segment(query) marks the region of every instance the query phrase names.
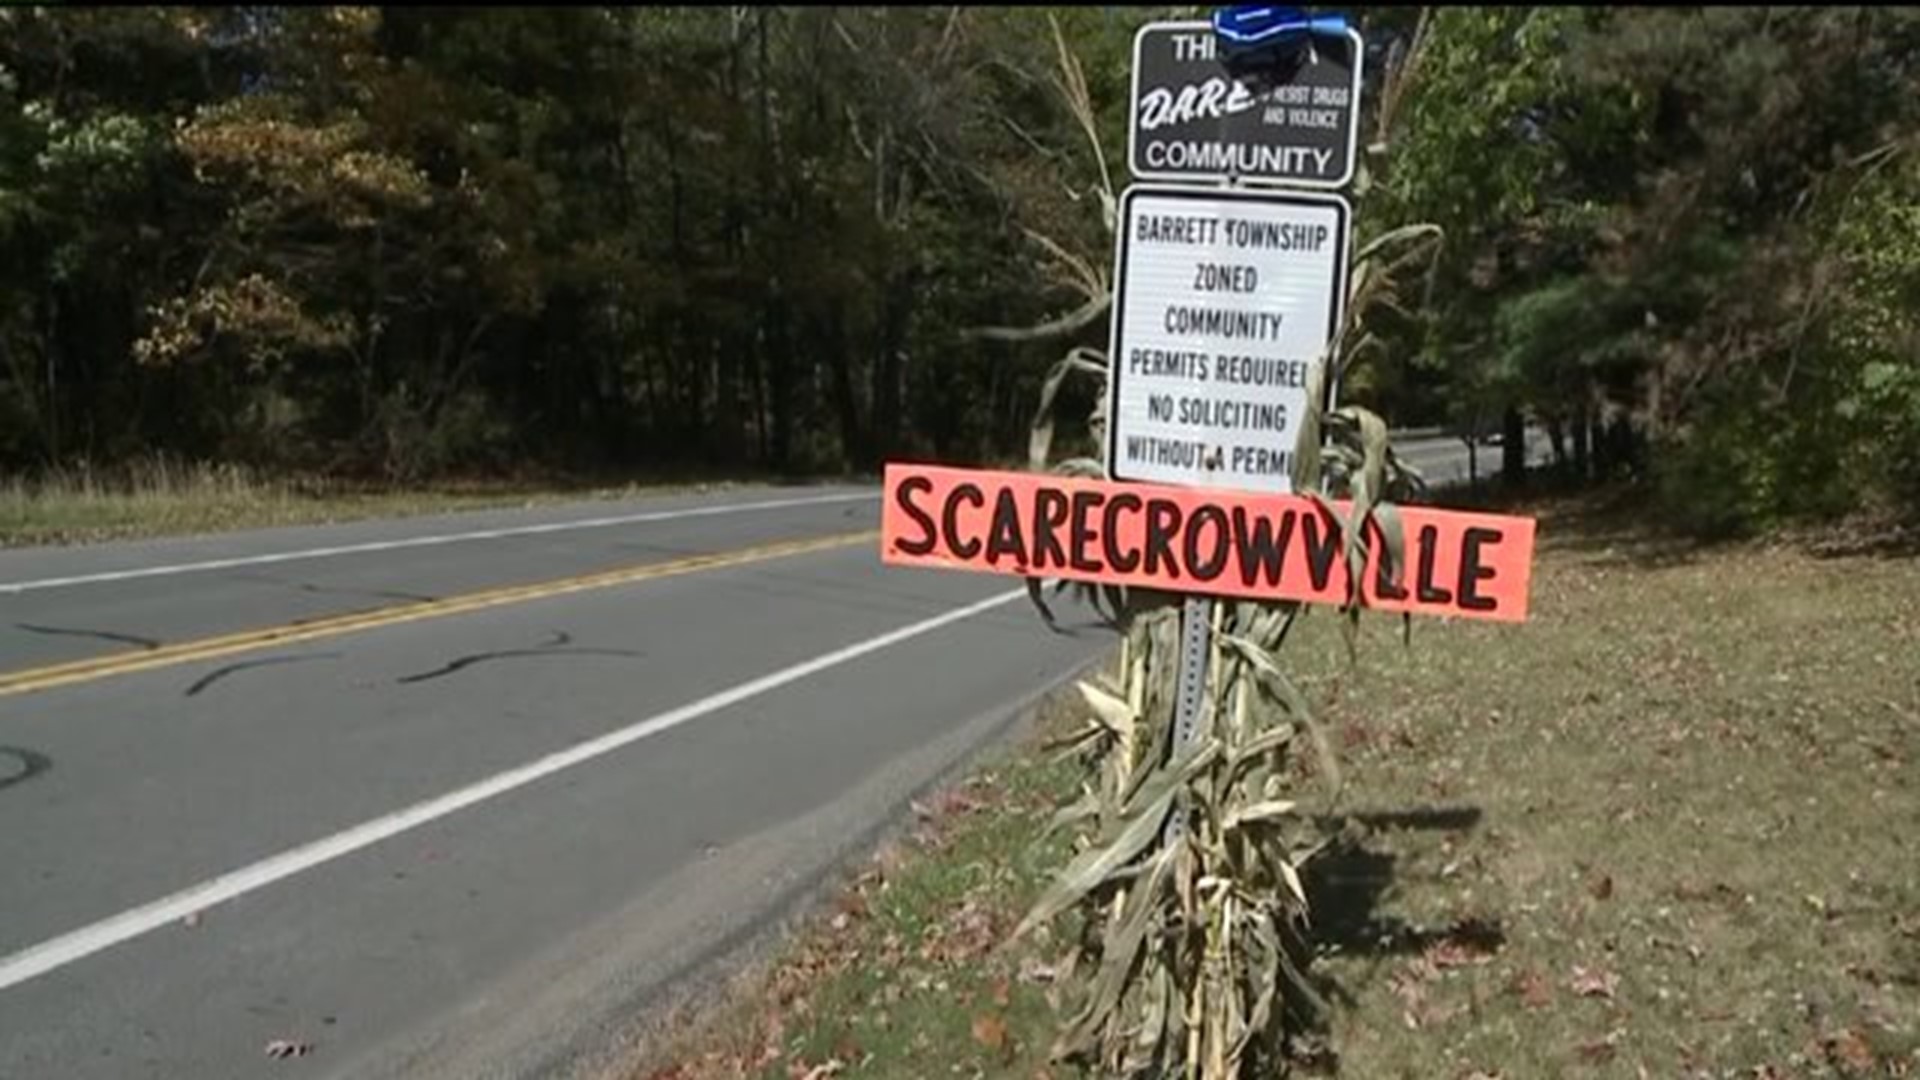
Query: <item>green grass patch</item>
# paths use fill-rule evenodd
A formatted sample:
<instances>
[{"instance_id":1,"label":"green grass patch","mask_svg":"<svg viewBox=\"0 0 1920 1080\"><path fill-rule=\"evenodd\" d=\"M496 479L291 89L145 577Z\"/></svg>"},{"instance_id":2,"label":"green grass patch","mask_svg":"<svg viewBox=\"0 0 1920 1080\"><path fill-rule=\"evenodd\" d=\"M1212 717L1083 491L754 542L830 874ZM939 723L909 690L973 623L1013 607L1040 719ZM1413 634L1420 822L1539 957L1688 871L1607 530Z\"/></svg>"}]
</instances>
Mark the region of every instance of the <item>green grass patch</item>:
<instances>
[{"instance_id":1,"label":"green grass patch","mask_svg":"<svg viewBox=\"0 0 1920 1080\"><path fill-rule=\"evenodd\" d=\"M1309 872L1333 1060L1299 1072L1357 1077L1920 1077L1920 566L1862 543L1676 547L1585 501L1543 507L1532 621L1524 625L1417 623L1408 648L1394 619L1367 619L1357 665L1349 665L1332 617L1308 618L1284 655L1315 696L1346 770L1348 789L1327 820L1340 838ZM1052 807L1072 792L1075 774L1025 748L937 802L910 842L864 870L838 903L794 939L773 973L637 1079L1075 1076L1045 1059L1054 1031L1056 940L1003 948L1005 935L1067 848L1062 840L1032 847Z\"/></svg>"}]
</instances>

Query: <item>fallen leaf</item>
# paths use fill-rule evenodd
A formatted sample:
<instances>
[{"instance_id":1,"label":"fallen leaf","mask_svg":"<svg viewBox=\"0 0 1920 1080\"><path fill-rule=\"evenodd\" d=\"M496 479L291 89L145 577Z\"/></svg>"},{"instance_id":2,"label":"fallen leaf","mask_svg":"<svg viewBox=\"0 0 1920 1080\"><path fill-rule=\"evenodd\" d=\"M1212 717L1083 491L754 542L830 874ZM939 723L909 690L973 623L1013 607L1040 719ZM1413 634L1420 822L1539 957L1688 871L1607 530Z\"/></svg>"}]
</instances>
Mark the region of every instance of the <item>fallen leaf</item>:
<instances>
[{"instance_id":1,"label":"fallen leaf","mask_svg":"<svg viewBox=\"0 0 1920 1080\"><path fill-rule=\"evenodd\" d=\"M1589 972L1586 968L1575 965L1572 970L1569 989L1578 996L1587 997L1600 997L1610 1000L1614 998L1618 982L1618 975L1612 972L1602 971Z\"/></svg>"},{"instance_id":2,"label":"fallen leaf","mask_svg":"<svg viewBox=\"0 0 1920 1080\"><path fill-rule=\"evenodd\" d=\"M1005 1023L998 1014L986 1013L975 1017L971 1027L973 1039L986 1049L997 1053L1003 1051L1007 1045L1007 1035Z\"/></svg>"},{"instance_id":3,"label":"fallen leaf","mask_svg":"<svg viewBox=\"0 0 1920 1080\"><path fill-rule=\"evenodd\" d=\"M1874 1070L1878 1059L1863 1037L1854 1029L1848 1028L1827 1040L1825 1048L1828 1059L1856 1073L1867 1073Z\"/></svg>"},{"instance_id":4,"label":"fallen leaf","mask_svg":"<svg viewBox=\"0 0 1920 1080\"><path fill-rule=\"evenodd\" d=\"M947 815L967 815L987 807L987 801L962 791L950 791L940 798L939 811Z\"/></svg>"},{"instance_id":5,"label":"fallen leaf","mask_svg":"<svg viewBox=\"0 0 1920 1080\"><path fill-rule=\"evenodd\" d=\"M1552 987L1547 979L1537 971L1528 970L1516 977L1512 985L1512 990L1520 999L1523 1006L1532 1009L1543 1008L1551 1004L1553 997Z\"/></svg>"},{"instance_id":6,"label":"fallen leaf","mask_svg":"<svg viewBox=\"0 0 1920 1080\"><path fill-rule=\"evenodd\" d=\"M268 1042L265 1047L265 1053L269 1058L279 1059L302 1057L312 1052L313 1046L308 1042L276 1039Z\"/></svg>"},{"instance_id":7,"label":"fallen leaf","mask_svg":"<svg viewBox=\"0 0 1920 1080\"><path fill-rule=\"evenodd\" d=\"M1602 1039L1580 1045L1576 1051L1581 1060L1590 1064L1603 1064L1611 1060L1615 1052L1615 1047L1611 1039Z\"/></svg>"},{"instance_id":8,"label":"fallen leaf","mask_svg":"<svg viewBox=\"0 0 1920 1080\"><path fill-rule=\"evenodd\" d=\"M838 911L852 919L861 919L867 917L869 913L868 903L863 892L857 888L842 893L837 902Z\"/></svg>"},{"instance_id":9,"label":"fallen leaf","mask_svg":"<svg viewBox=\"0 0 1920 1080\"><path fill-rule=\"evenodd\" d=\"M1038 984L1053 982L1059 976L1059 968L1030 956L1022 959L1018 974L1021 981Z\"/></svg>"},{"instance_id":10,"label":"fallen leaf","mask_svg":"<svg viewBox=\"0 0 1920 1080\"><path fill-rule=\"evenodd\" d=\"M1457 940L1447 939L1437 943L1426 950L1425 957L1435 970L1443 970L1487 963L1492 956L1488 951Z\"/></svg>"}]
</instances>

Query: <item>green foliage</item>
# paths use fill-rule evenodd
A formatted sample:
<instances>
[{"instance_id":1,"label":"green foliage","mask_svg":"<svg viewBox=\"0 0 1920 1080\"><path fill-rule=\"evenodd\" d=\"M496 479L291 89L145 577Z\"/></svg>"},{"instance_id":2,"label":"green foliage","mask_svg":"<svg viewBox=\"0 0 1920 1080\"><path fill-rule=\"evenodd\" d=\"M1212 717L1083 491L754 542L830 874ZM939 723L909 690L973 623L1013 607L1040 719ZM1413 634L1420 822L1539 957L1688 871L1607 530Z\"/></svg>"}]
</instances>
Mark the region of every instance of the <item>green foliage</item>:
<instances>
[{"instance_id":1,"label":"green foliage","mask_svg":"<svg viewBox=\"0 0 1920 1080\"><path fill-rule=\"evenodd\" d=\"M1467 425L1501 410L1519 407L1573 440L1579 467L1595 474L1643 471L1673 518L1716 533L1878 501L1916 509L1907 452L1915 437L1907 378L1915 363L1901 313L1910 310L1911 216L1917 177L1906 163L1920 130L1920 18L1901 8L1466 9L1435 11L1405 63L1409 81L1389 169L1362 211L1384 228L1403 220L1437 220L1449 233L1431 308L1418 323L1383 330L1424 360L1387 387L1401 416L1425 408Z\"/></svg>"},{"instance_id":2,"label":"green foliage","mask_svg":"<svg viewBox=\"0 0 1920 1080\"><path fill-rule=\"evenodd\" d=\"M675 461L764 469L866 468L897 453L988 460L1021 445L1022 409L1046 365L1026 349L966 336L970 328L1045 320L1083 304L1062 267L1100 267L1107 259L1088 130L1112 150L1122 142L1127 52L1134 20L1088 9L483 9L9 9L0 42L0 232L10 256L0 275L0 466L160 451L403 476L530 459L555 466L655 466ZM1052 19L1080 58L1084 116L1062 106Z\"/></svg>"},{"instance_id":3,"label":"green foliage","mask_svg":"<svg viewBox=\"0 0 1920 1080\"><path fill-rule=\"evenodd\" d=\"M1095 441L1099 382L1084 369L1056 386L1059 424L1035 438L1030 405L1065 352L1098 364L1134 28L1151 18L1203 16L1205 8L725 9L5 8L0 45L0 465L116 459L155 451L352 471L479 468L509 458L579 466L698 462L751 469L867 468L890 455L1007 461L1041 444L1082 455ZM1906 8L1479 8L1359 9L1370 44L1363 169L1353 191L1362 246L1413 223L1440 230L1350 343L1369 357L1342 385L1398 424L1483 427L1514 408L1553 428L1588 474L1691 475L1690 456L1733 439L1753 466L1712 471L1750 522L1833 504L1915 506L1915 168L1920 125L1920 16Z\"/></svg>"}]
</instances>

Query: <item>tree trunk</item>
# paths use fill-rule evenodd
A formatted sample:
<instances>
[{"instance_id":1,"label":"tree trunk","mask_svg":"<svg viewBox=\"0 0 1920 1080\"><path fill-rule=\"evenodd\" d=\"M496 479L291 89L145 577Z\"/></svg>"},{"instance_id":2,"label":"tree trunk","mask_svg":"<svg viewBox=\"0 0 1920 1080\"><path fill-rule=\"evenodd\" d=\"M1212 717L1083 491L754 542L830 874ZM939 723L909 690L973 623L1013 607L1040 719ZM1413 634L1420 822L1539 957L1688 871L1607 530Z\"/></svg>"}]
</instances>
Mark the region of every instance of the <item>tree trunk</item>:
<instances>
[{"instance_id":1,"label":"tree trunk","mask_svg":"<svg viewBox=\"0 0 1920 1080\"><path fill-rule=\"evenodd\" d=\"M770 465L783 473L793 465L793 425L795 408L794 361L787 306L783 298L775 294L767 300L764 317L771 436L769 453Z\"/></svg>"},{"instance_id":2,"label":"tree trunk","mask_svg":"<svg viewBox=\"0 0 1920 1080\"><path fill-rule=\"evenodd\" d=\"M755 30L757 53L756 89L759 126L758 155L758 228L754 237L754 247L764 261L768 255L766 237L773 218L773 199L775 180L772 166L771 117L768 80L769 74L768 9L763 6L755 8ZM784 467L786 446L780 446L776 460L775 437L771 429L778 423L772 414L781 407L770 400L775 394L773 365L780 362L771 328L771 310L777 301L774 295L780 284L775 273L762 293L762 320L756 344L753 378L759 462Z\"/></svg>"},{"instance_id":3,"label":"tree trunk","mask_svg":"<svg viewBox=\"0 0 1920 1080\"><path fill-rule=\"evenodd\" d=\"M1602 414L1597 413L1590 419L1590 439L1595 479L1605 481L1611 477L1616 463L1614 442L1609 436L1608 422Z\"/></svg>"},{"instance_id":4,"label":"tree trunk","mask_svg":"<svg viewBox=\"0 0 1920 1080\"><path fill-rule=\"evenodd\" d=\"M844 314L837 302L824 318L820 337L823 353L828 359L841 436L842 452L846 465L855 468L865 468L873 462L861 415L853 370L853 359L845 339Z\"/></svg>"},{"instance_id":5,"label":"tree trunk","mask_svg":"<svg viewBox=\"0 0 1920 1080\"><path fill-rule=\"evenodd\" d=\"M1518 408L1508 407L1503 415L1502 478L1510 487L1521 487L1525 485L1526 454L1524 417Z\"/></svg>"},{"instance_id":6,"label":"tree trunk","mask_svg":"<svg viewBox=\"0 0 1920 1080\"><path fill-rule=\"evenodd\" d=\"M45 297L43 343L45 366L45 388L44 425L47 460L49 465L58 465L61 457L60 426L60 403L58 381L60 342L59 295L50 289Z\"/></svg>"},{"instance_id":7,"label":"tree trunk","mask_svg":"<svg viewBox=\"0 0 1920 1080\"><path fill-rule=\"evenodd\" d=\"M1589 408L1583 404L1574 416L1573 427L1573 453L1575 474L1583 482L1591 480L1591 417Z\"/></svg>"},{"instance_id":8,"label":"tree trunk","mask_svg":"<svg viewBox=\"0 0 1920 1080\"><path fill-rule=\"evenodd\" d=\"M883 457L898 451L903 406L902 361L915 293L914 274L908 271L891 275L884 288L878 345L871 377L872 439L874 452Z\"/></svg>"},{"instance_id":9,"label":"tree trunk","mask_svg":"<svg viewBox=\"0 0 1920 1080\"><path fill-rule=\"evenodd\" d=\"M741 408L743 359L742 336L732 321L718 336L715 379L716 395L713 430L710 435L710 460L731 465L739 460L743 435ZM724 253L729 267L745 266L745 209L738 169L727 169L726 176L723 228ZM741 73L743 19L737 16L732 21L724 89L730 106L740 108L744 106Z\"/></svg>"}]
</instances>

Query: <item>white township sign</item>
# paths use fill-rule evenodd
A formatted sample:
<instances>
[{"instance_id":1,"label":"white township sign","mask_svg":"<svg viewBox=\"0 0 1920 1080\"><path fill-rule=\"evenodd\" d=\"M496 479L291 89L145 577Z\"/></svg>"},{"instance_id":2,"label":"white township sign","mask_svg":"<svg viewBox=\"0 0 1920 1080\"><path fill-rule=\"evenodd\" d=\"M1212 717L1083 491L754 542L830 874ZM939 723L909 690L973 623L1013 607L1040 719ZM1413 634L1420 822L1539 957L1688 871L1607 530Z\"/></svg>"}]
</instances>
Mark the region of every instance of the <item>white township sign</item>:
<instances>
[{"instance_id":1,"label":"white township sign","mask_svg":"<svg viewBox=\"0 0 1920 1080\"><path fill-rule=\"evenodd\" d=\"M1110 360L1108 473L1111 479L1289 494L1294 447L1312 373L1338 328L1347 284L1350 207L1337 195L1263 191L1134 186L1123 194Z\"/></svg>"}]
</instances>

